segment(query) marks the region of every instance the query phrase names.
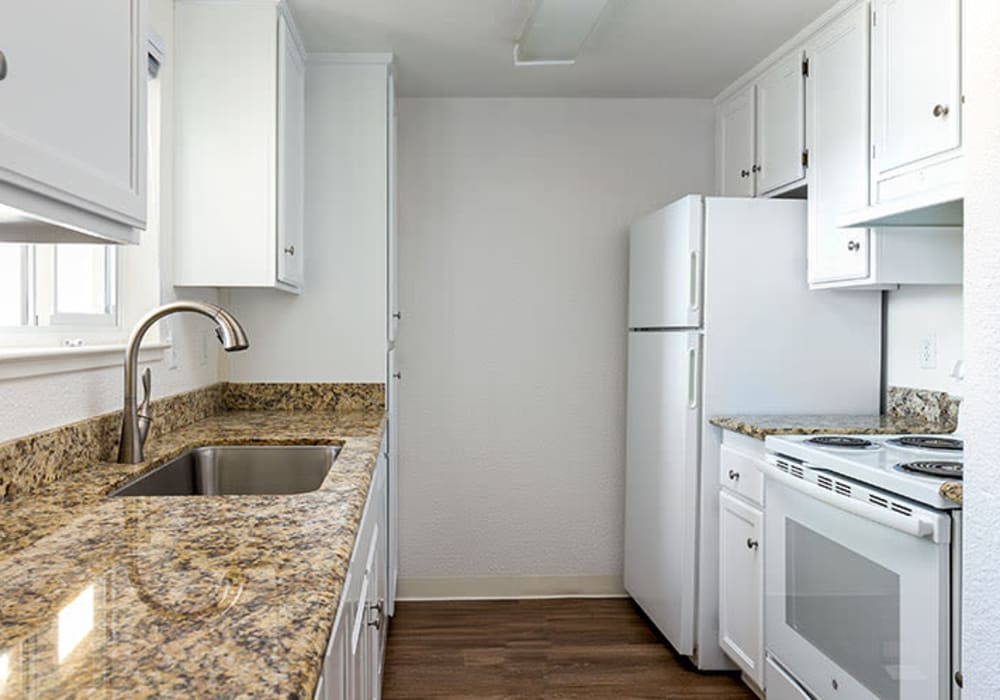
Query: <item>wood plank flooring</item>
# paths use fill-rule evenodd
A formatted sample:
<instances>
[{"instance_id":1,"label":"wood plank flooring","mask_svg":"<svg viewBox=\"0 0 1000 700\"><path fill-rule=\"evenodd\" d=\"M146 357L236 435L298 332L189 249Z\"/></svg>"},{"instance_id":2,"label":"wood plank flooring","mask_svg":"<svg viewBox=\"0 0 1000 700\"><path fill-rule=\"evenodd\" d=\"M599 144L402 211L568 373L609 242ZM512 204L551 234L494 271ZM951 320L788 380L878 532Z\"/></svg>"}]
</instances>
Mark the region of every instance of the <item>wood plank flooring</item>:
<instances>
[{"instance_id":1,"label":"wood plank flooring","mask_svg":"<svg viewBox=\"0 0 1000 700\"><path fill-rule=\"evenodd\" d=\"M383 695L384 700L409 699L475 698L483 700L561 698L663 698L681 700L750 700L756 697L731 673L700 674L664 644L630 599L563 599L548 600L398 603L389 633Z\"/></svg>"}]
</instances>

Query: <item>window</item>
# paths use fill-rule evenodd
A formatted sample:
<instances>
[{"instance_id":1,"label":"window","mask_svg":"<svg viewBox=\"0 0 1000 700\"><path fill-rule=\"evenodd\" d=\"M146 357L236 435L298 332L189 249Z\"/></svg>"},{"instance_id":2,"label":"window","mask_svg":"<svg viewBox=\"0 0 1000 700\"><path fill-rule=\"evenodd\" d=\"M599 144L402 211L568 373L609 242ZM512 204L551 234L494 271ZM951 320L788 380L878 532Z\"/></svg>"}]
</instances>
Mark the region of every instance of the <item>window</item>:
<instances>
[{"instance_id":1,"label":"window","mask_svg":"<svg viewBox=\"0 0 1000 700\"><path fill-rule=\"evenodd\" d=\"M58 326L115 326L117 322L117 251L114 246L95 244L0 244L0 324L4 329Z\"/></svg>"}]
</instances>

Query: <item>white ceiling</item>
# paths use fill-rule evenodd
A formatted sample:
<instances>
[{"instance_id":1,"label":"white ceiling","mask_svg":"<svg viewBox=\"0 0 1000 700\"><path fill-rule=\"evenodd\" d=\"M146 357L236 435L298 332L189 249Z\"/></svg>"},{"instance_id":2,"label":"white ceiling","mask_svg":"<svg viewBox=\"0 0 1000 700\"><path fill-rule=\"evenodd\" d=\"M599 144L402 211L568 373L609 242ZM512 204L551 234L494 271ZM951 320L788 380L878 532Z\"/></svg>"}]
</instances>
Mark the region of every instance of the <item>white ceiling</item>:
<instances>
[{"instance_id":1,"label":"white ceiling","mask_svg":"<svg viewBox=\"0 0 1000 700\"><path fill-rule=\"evenodd\" d=\"M612 0L574 65L513 68L512 48L536 0L288 0L310 51L392 51L397 57L400 94L410 96L712 97L833 4L836 0Z\"/></svg>"}]
</instances>

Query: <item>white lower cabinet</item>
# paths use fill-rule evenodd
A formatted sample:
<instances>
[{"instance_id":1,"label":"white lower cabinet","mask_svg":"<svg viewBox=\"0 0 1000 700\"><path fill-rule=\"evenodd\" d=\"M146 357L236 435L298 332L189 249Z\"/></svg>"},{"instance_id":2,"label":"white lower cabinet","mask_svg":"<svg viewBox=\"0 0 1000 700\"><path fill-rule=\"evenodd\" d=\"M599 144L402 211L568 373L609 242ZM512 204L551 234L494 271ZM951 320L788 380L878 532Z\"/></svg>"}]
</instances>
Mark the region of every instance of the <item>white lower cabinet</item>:
<instances>
[{"instance_id":1,"label":"white lower cabinet","mask_svg":"<svg viewBox=\"0 0 1000 700\"><path fill-rule=\"evenodd\" d=\"M719 502L720 523L719 618L720 644L723 650L742 670L748 679L761 688L765 688L764 665L764 554L762 492L756 486L762 482L762 475L757 465L763 454L763 442L733 433L725 432L720 463L722 474Z\"/></svg>"},{"instance_id":2,"label":"white lower cabinet","mask_svg":"<svg viewBox=\"0 0 1000 700\"><path fill-rule=\"evenodd\" d=\"M387 529L385 443L384 438L357 535L321 674L314 696L315 700L378 700L381 696L381 684L388 617L386 613L387 599L386 579L387 563L386 533Z\"/></svg>"}]
</instances>

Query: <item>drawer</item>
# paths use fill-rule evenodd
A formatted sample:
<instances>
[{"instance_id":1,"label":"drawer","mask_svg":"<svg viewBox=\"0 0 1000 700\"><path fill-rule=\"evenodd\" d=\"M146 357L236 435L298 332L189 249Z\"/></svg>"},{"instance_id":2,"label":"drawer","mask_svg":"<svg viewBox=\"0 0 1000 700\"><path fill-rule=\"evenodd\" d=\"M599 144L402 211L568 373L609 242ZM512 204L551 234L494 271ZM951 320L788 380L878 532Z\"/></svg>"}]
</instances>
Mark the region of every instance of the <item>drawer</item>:
<instances>
[{"instance_id":1,"label":"drawer","mask_svg":"<svg viewBox=\"0 0 1000 700\"><path fill-rule=\"evenodd\" d=\"M764 501L764 479L759 459L724 444L721 448L720 469L720 483L722 487L740 495L754 503L762 506Z\"/></svg>"}]
</instances>

